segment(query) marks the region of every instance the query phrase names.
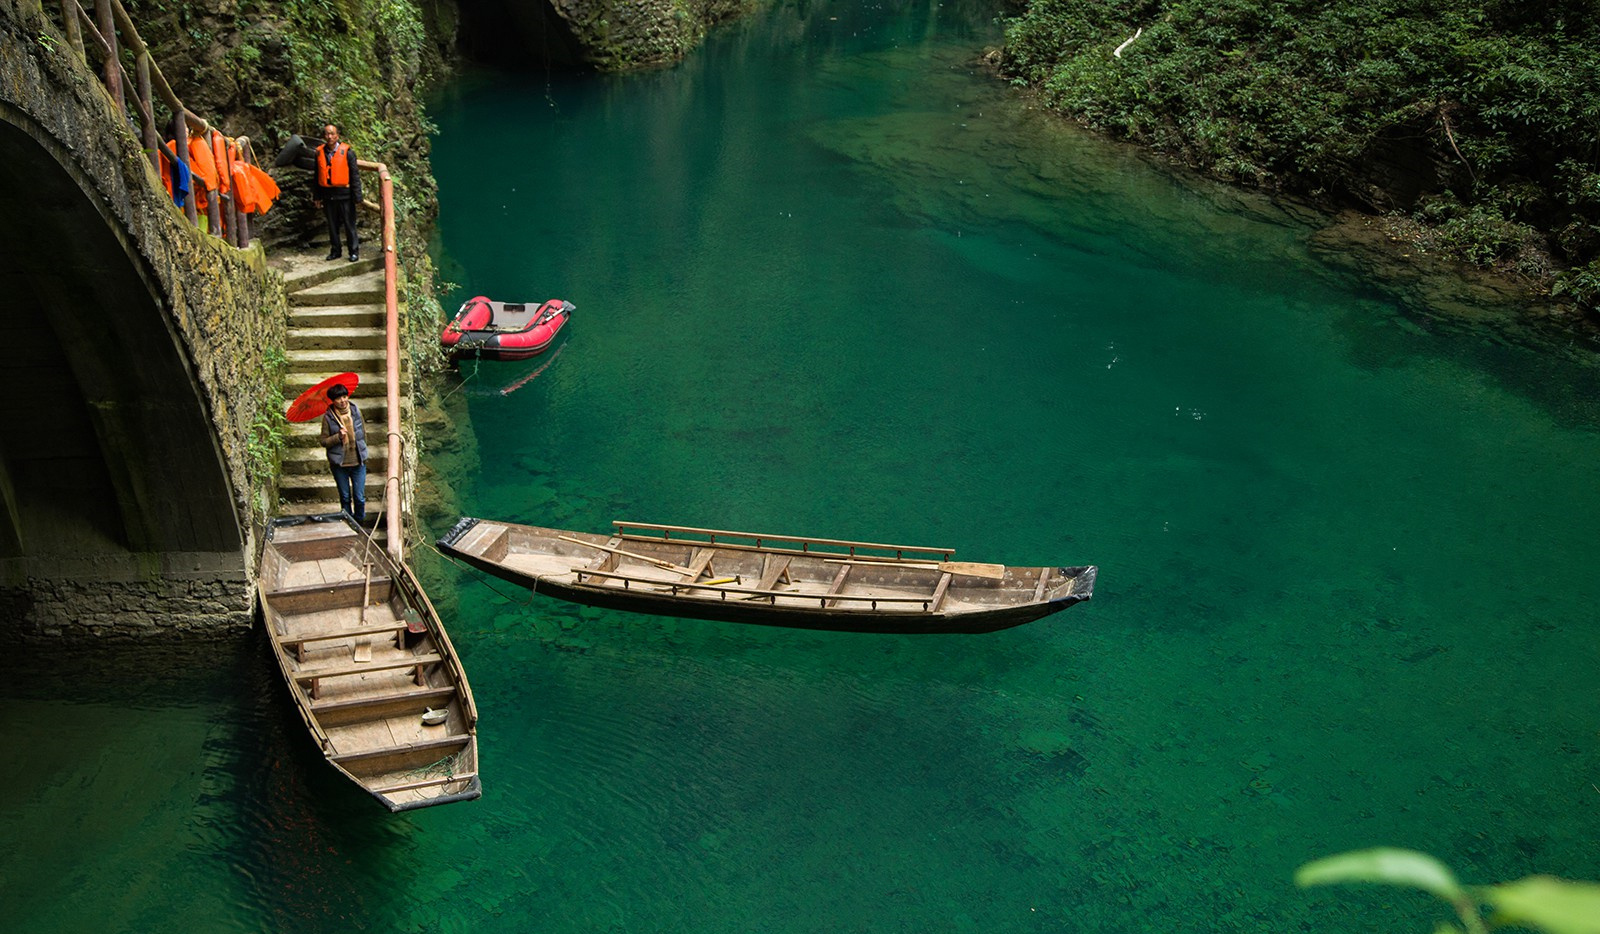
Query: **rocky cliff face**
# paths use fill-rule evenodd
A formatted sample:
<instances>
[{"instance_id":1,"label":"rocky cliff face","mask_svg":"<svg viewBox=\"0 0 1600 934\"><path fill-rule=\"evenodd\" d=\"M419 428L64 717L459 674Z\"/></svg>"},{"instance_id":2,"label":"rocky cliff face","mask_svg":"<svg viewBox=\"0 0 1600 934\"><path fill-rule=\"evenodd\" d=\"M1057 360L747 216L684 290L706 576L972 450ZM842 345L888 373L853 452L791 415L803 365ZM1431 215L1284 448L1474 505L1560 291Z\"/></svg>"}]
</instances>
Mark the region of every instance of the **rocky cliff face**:
<instances>
[{"instance_id":1,"label":"rocky cliff face","mask_svg":"<svg viewBox=\"0 0 1600 934\"><path fill-rule=\"evenodd\" d=\"M566 69L583 68L612 71L674 63L699 44L710 27L748 12L766 0L533 0L458 0L460 16L460 48L467 57L506 67Z\"/></svg>"}]
</instances>

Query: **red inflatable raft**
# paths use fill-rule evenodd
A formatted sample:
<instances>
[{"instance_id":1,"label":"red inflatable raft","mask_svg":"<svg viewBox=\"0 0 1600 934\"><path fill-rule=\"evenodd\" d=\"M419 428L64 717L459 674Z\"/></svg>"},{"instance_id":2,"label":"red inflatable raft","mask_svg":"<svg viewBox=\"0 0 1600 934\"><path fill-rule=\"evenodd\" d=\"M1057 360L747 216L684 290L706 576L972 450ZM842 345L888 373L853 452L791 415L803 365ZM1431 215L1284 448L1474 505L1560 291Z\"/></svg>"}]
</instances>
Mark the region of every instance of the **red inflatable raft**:
<instances>
[{"instance_id":1,"label":"red inflatable raft","mask_svg":"<svg viewBox=\"0 0 1600 934\"><path fill-rule=\"evenodd\" d=\"M493 301L482 295L466 301L441 335L441 343L453 359L467 355L496 360L519 360L535 356L548 348L575 308L571 302L553 298L539 305Z\"/></svg>"}]
</instances>

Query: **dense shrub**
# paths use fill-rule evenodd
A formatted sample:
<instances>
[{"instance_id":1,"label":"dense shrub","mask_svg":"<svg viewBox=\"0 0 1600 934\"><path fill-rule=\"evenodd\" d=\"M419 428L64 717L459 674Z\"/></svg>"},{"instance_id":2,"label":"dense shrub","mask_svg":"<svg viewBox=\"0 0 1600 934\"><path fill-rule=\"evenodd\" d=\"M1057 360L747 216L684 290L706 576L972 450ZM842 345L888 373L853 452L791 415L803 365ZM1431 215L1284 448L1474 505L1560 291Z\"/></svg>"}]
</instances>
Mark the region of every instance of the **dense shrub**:
<instances>
[{"instance_id":1,"label":"dense shrub","mask_svg":"<svg viewBox=\"0 0 1600 934\"><path fill-rule=\"evenodd\" d=\"M1375 211L1402 211L1438 228L1439 241L1471 262L1538 274L1550 266L1530 255L1542 251L1572 271L1557 286L1591 305L1600 294L1593 272L1600 245L1600 0L1347 0L1132 0L1030 0L1008 19L1000 68L1016 82L1039 89L1048 104L1094 127L1177 155L1199 167L1245 183L1353 202ZM1142 29L1118 58L1112 52Z\"/></svg>"}]
</instances>

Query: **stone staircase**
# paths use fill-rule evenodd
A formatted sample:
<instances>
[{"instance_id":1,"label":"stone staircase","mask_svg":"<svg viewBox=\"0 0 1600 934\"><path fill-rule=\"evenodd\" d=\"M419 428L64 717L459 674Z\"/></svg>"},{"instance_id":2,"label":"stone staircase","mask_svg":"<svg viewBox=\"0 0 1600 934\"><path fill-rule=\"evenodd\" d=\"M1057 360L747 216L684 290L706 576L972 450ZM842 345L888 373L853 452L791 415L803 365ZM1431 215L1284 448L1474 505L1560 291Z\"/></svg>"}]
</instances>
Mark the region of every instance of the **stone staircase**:
<instances>
[{"instance_id":1,"label":"stone staircase","mask_svg":"<svg viewBox=\"0 0 1600 934\"><path fill-rule=\"evenodd\" d=\"M380 521L388 460L384 309L385 290L381 254L370 242L365 248L376 255L354 263L324 260L321 249L275 254L271 263L283 273L289 294L290 316L287 340L288 372L284 389L285 399L292 400L312 385L341 372L356 372L360 381L352 396L364 416L368 446L367 507L369 523ZM280 515L335 513L339 508L337 492L319 439L321 419L290 425L280 473ZM410 400L402 384L401 406L403 415L409 410Z\"/></svg>"}]
</instances>

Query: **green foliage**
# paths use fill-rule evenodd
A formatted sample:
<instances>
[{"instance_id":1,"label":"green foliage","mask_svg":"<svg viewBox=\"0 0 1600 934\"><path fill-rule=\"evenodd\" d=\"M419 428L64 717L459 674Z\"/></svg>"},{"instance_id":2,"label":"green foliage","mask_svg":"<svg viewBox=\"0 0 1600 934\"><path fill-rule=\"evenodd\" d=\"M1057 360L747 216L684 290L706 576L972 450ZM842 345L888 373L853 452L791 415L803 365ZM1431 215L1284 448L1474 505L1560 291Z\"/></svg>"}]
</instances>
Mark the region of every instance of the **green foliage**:
<instances>
[{"instance_id":1,"label":"green foliage","mask_svg":"<svg viewBox=\"0 0 1600 934\"><path fill-rule=\"evenodd\" d=\"M1450 904L1462 925L1440 924L1436 931L1479 934L1503 927L1536 929L1555 934L1600 934L1600 884L1566 881L1547 876L1534 876L1499 885L1463 886L1443 863L1426 854L1403 849L1377 848L1330 856L1302 866L1295 874L1296 884L1302 887L1351 883L1379 883L1421 889ZM1483 907L1491 909L1488 917L1484 918Z\"/></svg>"},{"instance_id":2,"label":"green foliage","mask_svg":"<svg viewBox=\"0 0 1600 934\"><path fill-rule=\"evenodd\" d=\"M282 452L286 444L285 400L282 388L288 361L284 351L276 347L268 347L263 350L260 397L246 444L246 467L253 491L268 489L277 476ZM256 508L264 510L265 504L257 497L255 501ZM263 520L267 517L263 514L256 517Z\"/></svg>"},{"instance_id":3,"label":"green foliage","mask_svg":"<svg viewBox=\"0 0 1600 934\"><path fill-rule=\"evenodd\" d=\"M1204 170L1265 187L1385 203L1379 207L1423 208L1417 219L1432 222L1438 211L1415 198L1453 192L1440 241L1472 263L1527 269L1530 248L1548 251L1564 265L1580 266L1600 255L1600 140L1600 1L1584 0L1547 6L1503 0L1349 0L1336 4L1313 0L1034 0L1008 20L1000 68L1017 83L1037 88L1049 104L1093 127L1179 155ZM1117 58L1112 52L1143 29Z\"/></svg>"}]
</instances>

